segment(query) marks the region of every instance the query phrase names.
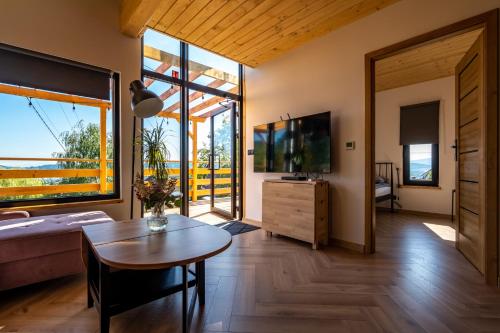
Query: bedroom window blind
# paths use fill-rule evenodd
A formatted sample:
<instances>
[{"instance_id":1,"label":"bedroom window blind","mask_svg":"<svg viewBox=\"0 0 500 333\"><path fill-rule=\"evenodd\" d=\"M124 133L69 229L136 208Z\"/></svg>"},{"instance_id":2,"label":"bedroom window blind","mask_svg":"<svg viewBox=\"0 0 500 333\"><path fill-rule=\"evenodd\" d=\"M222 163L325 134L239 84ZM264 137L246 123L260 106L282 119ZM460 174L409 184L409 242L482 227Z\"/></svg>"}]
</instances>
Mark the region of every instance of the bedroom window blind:
<instances>
[{"instance_id":1,"label":"bedroom window blind","mask_svg":"<svg viewBox=\"0 0 500 333\"><path fill-rule=\"evenodd\" d=\"M425 144L439 144L439 113L440 101L434 101L425 103L413 105L403 106L400 109L400 145Z\"/></svg>"}]
</instances>

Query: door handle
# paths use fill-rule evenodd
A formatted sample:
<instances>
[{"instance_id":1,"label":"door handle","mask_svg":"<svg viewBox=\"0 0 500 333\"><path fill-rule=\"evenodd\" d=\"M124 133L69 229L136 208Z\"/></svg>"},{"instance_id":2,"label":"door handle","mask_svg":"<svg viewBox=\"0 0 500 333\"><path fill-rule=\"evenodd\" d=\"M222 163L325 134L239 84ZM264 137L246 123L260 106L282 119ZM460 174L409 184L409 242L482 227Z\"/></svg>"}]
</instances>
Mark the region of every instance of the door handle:
<instances>
[{"instance_id":1,"label":"door handle","mask_svg":"<svg viewBox=\"0 0 500 333\"><path fill-rule=\"evenodd\" d=\"M449 146L455 150L455 161L458 161L458 152L457 139L455 139L454 142L455 143L451 146Z\"/></svg>"}]
</instances>

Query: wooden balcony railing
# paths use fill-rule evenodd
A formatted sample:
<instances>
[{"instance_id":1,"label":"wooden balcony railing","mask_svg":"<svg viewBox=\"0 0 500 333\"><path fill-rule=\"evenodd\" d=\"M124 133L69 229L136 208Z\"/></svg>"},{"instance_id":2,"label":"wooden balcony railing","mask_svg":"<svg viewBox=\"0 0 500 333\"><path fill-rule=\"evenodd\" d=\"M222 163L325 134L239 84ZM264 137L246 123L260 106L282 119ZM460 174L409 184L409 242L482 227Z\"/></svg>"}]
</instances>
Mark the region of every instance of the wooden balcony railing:
<instances>
[{"instance_id":1,"label":"wooden balcony railing","mask_svg":"<svg viewBox=\"0 0 500 333\"><path fill-rule=\"evenodd\" d=\"M92 182L80 184L62 184L27 186L0 186L0 200L5 197L19 196L44 195L75 193L111 193L113 190L113 182L106 179L113 176L113 175L112 160L106 160L106 163L98 159L58 158L30 158L0 157L0 161L23 161L66 162L95 163L100 166L99 168L92 169L88 168L82 169L0 169L0 180L13 179L33 179L56 178L69 178L88 177L95 178L97 182ZM189 196L192 201L196 201L203 196L210 195L210 169L199 166L204 162L197 162L196 168L190 168L189 173L189 188L190 186ZM231 168L222 168L215 171L216 177L214 181L216 195L231 194ZM177 168L170 168L170 176L178 176L181 171ZM151 175L151 170L145 169L145 176Z\"/></svg>"}]
</instances>

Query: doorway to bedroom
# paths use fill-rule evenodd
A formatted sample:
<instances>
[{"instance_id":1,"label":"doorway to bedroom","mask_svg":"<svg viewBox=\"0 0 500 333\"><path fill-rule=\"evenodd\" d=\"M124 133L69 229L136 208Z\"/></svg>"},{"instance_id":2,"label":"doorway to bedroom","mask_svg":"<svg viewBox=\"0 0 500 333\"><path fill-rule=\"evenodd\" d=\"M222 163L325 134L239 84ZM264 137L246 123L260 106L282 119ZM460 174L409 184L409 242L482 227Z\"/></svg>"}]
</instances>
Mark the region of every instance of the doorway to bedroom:
<instances>
[{"instance_id":1,"label":"doorway to bedroom","mask_svg":"<svg viewBox=\"0 0 500 333\"><path fill-rule=\"evenodd\" d=\"M498 11L493 11L371 53L367 55L367 113L367 128L373 131L367 136L369 143L367 177L373 185L368 194L367 213L367 243L371 252L375 252L375 220L377 220L378 237L386 228L405 227L404 237L394 242L422 242L422 248L432 249L435 242L440 242L456 248L485 278L491 284L496 284L498 273L498 256L496 245L498 241L498 226L496 205L498 182L497 173L497 100L488 97L497 87L498 37L497 33ZM423 251L421 255L438 255Z\"/></svg>"}]
</instances>

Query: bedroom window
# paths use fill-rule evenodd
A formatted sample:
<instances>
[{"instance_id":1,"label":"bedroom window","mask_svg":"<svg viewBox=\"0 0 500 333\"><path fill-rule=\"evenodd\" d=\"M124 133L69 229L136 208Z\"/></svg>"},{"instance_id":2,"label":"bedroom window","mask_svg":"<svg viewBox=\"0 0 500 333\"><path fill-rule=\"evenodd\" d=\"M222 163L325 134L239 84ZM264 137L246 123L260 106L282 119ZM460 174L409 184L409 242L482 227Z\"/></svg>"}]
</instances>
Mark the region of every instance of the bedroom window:
<instances>
[{"instance_id":1,"label":"bedroom window","mask_svg":"<svg viewBox=\"0 0 500 333\"><path fill-rule=\"evenodd\" d=\"M404 185L438 186L439 164L438 149L438 144L412 144L403 146L403 181Z\"/></svg>"},{"instance_id":2,"label":"bedroom window","mask_svg":"<svg viewBox=\"0 0 500 333\"><path fill-rule=\"evenodd\" d=\"M113 199L120 198L119 159L119 108L119 75L108 70L18 48L0 43L0 143L0 207L30 206Z\"/></svg>"},{"instance_id":3,"label":"bedroom window","mask_svg":"<svg viewBox=\"0 0 500 333\"><path fill-rule=\"evenodd\" d=\"M404 106L400 107L400 143L403 147L403 185L409 185L432 186L438 186L439 166L439 115L440 101L429 102Z\"/></svg>"}]
</instances>

